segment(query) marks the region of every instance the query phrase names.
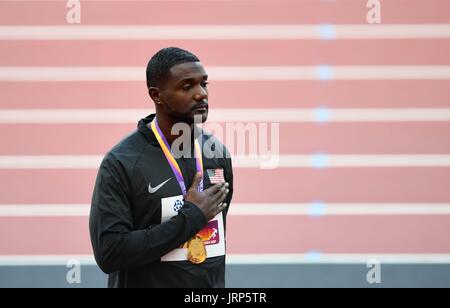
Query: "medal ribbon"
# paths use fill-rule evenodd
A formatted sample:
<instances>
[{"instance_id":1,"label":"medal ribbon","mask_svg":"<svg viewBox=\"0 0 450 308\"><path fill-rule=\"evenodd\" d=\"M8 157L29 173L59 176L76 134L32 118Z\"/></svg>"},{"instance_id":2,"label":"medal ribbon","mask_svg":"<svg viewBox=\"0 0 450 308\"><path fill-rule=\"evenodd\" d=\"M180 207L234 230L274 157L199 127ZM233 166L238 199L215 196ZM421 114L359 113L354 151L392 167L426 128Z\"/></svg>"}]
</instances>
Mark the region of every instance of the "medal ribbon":
<instances>
[{"instance_id":1,"label":"medal ribbon","mask_svg":"<svg viewBox=\"0 0 450 308\"><path fill-rule=\"evenodd\" d=\"M176 177L184 197L186 196L187 192L186 186L183 177L181 170L171 151L170 145L168 144L167 140L159 127L159 126L155 117L151 124L151 128L171 168L173 172ZM198 189L199 193L203 191L203 164L201 148L197 139L195 139L194 144L196 163L196 167L197 173L201 171L202 177Z\"/></svg>"}]
</instances>

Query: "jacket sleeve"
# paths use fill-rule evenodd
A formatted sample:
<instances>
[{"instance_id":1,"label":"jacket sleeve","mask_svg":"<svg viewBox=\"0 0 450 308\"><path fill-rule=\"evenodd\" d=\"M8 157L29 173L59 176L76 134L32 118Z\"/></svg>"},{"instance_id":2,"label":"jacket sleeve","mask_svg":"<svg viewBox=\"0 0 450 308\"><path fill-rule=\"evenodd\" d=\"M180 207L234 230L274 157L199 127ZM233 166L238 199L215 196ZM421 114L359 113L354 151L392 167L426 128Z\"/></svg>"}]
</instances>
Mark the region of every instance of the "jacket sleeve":
<instances>
[{"instance_id":1,"label":"jacket sleeve","mask_svg":"<svg viewBox=\"0 0 450 308\"><path fill-rule=\"evenodd\" d=\"M130 188L129 179L122 165L109 155L102 162L96 181L92 200L89 225L91 240L96 261L100 268L107 274L126 269L137 267L157 261L164 255L186 242L207 224L205 216L197 206L189 202L185 202L183 207L176 216L164 223L151 226L143 230L134 230L130 199Z\"/></svg>"}]
</instances>

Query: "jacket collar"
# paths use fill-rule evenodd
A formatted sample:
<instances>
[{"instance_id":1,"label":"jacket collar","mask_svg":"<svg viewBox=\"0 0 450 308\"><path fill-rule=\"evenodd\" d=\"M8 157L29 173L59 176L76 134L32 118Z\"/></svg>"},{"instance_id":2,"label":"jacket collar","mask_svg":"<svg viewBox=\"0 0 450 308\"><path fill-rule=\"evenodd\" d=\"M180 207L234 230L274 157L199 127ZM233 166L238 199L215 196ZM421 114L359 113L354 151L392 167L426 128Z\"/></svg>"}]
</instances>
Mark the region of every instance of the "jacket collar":
<instances>
[{"instance_id":1,"label":"jacket collar","mask_svg":"<svg viewBox=\"0 0 450 308\"><path fill-rule=\"evenodd\" d=\"M154 134L150 128L149 129L148 124L152 122L156 115L157 114L151 114L146 117L140 120L138 123L137 127L139 132L153 145L159 145L159 144Z\"/></svg>"}]
</instances>

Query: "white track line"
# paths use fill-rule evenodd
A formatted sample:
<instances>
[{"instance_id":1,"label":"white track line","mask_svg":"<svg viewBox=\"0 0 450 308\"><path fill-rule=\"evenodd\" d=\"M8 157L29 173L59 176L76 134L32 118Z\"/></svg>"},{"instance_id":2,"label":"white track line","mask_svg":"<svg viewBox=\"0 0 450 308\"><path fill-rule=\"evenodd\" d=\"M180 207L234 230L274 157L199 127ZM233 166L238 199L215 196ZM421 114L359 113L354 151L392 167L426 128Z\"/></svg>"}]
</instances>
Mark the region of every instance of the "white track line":
<instances>
[{"instance_id":1,"label":"white track line","mask_svg":"<svg viewBox=\"0 0 450 308\"><path fill-rule=\"evenodd\" d=\"M450 254L353 254L323 254L317 253L295 254L228 254L226 258L226 263L230 265L271 264L372 264L380 262L382 264L450 264ZM96 264L94 257L90 255L18 255L4 256L0 255L0 266L67 266L71 267L75 264L79 264L87 266Z\"/></svg>"},{"instance_id":2,"label":"white track line","mask_svg":"<svg viewBox=\"0 0 450 308\"><path fill-rule=\"evenodd\" d=\"M450 215L450 203L326 203L313 203L309 204L305 203L284 203L246 204L234 203L230 209L229 215L234 216L265 216L284 215L291 216L295 215L314 216L365 215ZM18 204L14 205L0 204L0 217L88 217L90 209L90 204Z\"/></svg>"},{"instance_id":3,"label":"white track line","mask_svg":"<svg viewBox=\"0 0 450 308\"><path fill-rule=\"evenodd\" d=\"M365 264L379 262L385 264L450 264L450 254L328 254L312 253L310 254L252 254L230 255L227 256L227 264Z\"/></svg>"},{"instance_id":4,"label":"white track line","mask_svg":"<svg viewBox=\"0 0 450 308\"><path fill-rule=\"evenodd\" d=\"M156 40L160 39L167 40L283 40L289 39L293 40L304 39L414 39L450 38L450 24L411 24L397 25L393 24L373 25L362 25L348 24L346 25L182 25L172 26L156 25L134 26L25 26L0 26L0 40Z\"/></svg>"},{"instance_id":5,"label":"white track line","mask_svg":"<svg viewBox=\"0 0 450 308\"><path fill-rule=\"evenodd\" d=\"M0 217L85 217L89 216L90 209L90 205L86 204L28 204L2 205L0 203Z\"/></svg>"},{"instance_id":6,"label":"white track line","mask_svg":"<svg viewBox=\"0 0 450 308\"><path fill-rule=\"evenodd\" d=\"M235 168L260 168L264 169L283 168L351 168L360 167L364 168L375 167L450 167L450 155L420 155L416 154L400 155L328 155L324 154L310 155L278 155L274 154L271 156L257 157L255 156L251 157L237 156L233 158L233 164ZM100 166L103 156L81 156L62 155L58 156L0 156L0 169L92 169L96 169Z\"/></svg>"},{"instance_id":7,"label":"white track line","mask_svg":"<svg viewBox=\"0 0 450 308\"><path fill-rule=\"evenodd\" d=\"M424 121L428 122L441 121L450 121L450 108L350 108L330 109L320 108L312 109L306 108L258 109L217 109L211 108L207 124L213 122L228 123L231 128L233 123L250 122L291 123L299 123L354 122L409 122ZM80 124L113 123L121 124L128 123L135 125L138 120L154 112L153 108L147 109L4 109L0 110L0 124Z\"/></svg>"},{"instance_id":8,"label":"white track line","mask_svg":"<svg viewBox=\"0 0 450 308\"><path fill-rule=\"evenodd\" d=\"M248 215L252 216L259 215L265 215L269 216L278 215L306 215L310 216L349 215L450 215L450 204L424 203L412 203L408 204L396 203L338 203L316 204L275 204L234 204L230 209L229 214L235 216L241 216Z\"/></svg>"},{"instance_id":9,"label":"white track line","mask_svg":"<svg viewBox=\"0 0 450 308\"><path fill-rule=\"evenodd\" d=\"M272 81L281 80L403 80L450 79L450 66L421 66L266 66L243 67L234 66L206 67L210 80L217 81L255 81L268 80ZM0 81L28 82L93 81L145 81L145 67L126 67L0 67Z\"/></svg>"}]
</instances>

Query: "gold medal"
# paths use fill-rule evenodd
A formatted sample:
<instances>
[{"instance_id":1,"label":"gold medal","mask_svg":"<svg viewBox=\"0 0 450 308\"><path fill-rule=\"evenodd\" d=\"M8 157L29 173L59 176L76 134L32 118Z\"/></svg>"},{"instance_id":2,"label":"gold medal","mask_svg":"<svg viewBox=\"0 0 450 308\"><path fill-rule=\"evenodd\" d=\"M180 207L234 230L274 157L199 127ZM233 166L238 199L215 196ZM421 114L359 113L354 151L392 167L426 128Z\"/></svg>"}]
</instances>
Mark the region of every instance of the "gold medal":
<instances>
[{"instance_id":1,"label":"gold medal","mask_svg":"<svg viewBox=\"0 0 450 308\"><path fill-rule=\"evenodd\" d=\"M206 260L207 256L207 252L204 243L202 239L199 235L195 235L187 244L188 252L188 259L191 263L195 264L199 264L204 262Z\"/></svg>"}]
</instances>

